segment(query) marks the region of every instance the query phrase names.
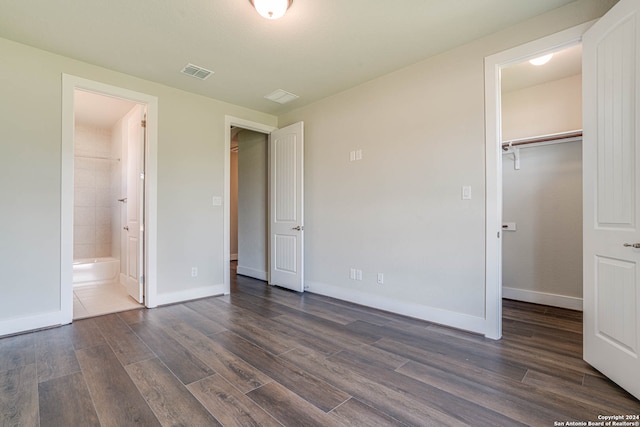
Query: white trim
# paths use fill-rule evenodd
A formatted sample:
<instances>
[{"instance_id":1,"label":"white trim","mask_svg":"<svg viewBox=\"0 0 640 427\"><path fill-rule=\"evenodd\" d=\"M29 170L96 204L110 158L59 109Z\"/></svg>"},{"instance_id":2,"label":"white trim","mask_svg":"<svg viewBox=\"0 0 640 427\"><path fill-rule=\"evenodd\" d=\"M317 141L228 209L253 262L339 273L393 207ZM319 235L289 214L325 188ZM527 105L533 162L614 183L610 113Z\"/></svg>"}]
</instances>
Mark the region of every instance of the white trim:
<instances>
[{"instance_id":1,"label":"white trim","mask_svg":"<svg viewBox=\"0 0 640 427\"><path fill-rule=\"evenodd\" d=\"M486 217L485 240L486 244L485 287L485 312L486 324L484 333L487 338L500 339L502 335L502 262L501 247L502 221L502 166L501 106L501 67L519 63L546 53L557 51L579 43L583 33L596 21L592 21L502 52L486 57L485 62L485 147L486 189L485 197Z\"/></svg>"},{"instance_id":2,"label":"white trim","mask_svg":"<svg viewBox=\"0 0 640 427\"><path fill-rule=\"evenodd\" d=\"M15 318L0 321L0 337L17 333L66 324L70 323L70 321L65 321L66 317L62 311L55 312Z\"/></svg>"},{"instance_id":3,"label":"white trim","mask_svg":"<svg viewBox=\"0 0 640 427\"><path fill-rule=\"evenodd\" d=\"M432 307L406 302L391 300L385 297L342 287L315 282L305 282L306 290L310 292L365 306L390 312L426 321L481 334L485 333L485 319L481 317L473 316Z\"/></svg>"},{"instance_id":4,"label":"white trim","mask_svg":"<svg viewBox=\"0 0 640 427\"><path fill-rule=\"evenodd\" d=\"M73 178L74 98L74 90L80 89L109 96L121 98L147 105L147 135L145 183L146 187L145 208L145 297L145 306L149 308L157 306L157 174L158 118L158 97L62 73L62 131L61 154L61 271L60 278L61 302L62 324L71 322L73 317L72 278L73 246L73 193L74 183Z\"/></svg>"},{"instance_id":5,"label":"white trim","mask_svg":"<svg viewBox=\"0 0 640 427\"><path fill-rule=\"evenodd\" d=\"M230 178L230 171L231 127L235 126L265 134L269 134L278 128L266 124L247 120L239 118L233 116L225 115L225 125L224 170L224 217L223 221L224 235L223 265L224 283L225 289L224 294L230 294L230 271L229 267L230 259Z\"/></svg>"},{"instance_id":6,"label":"white trim","mask_svg":"<svg viewBox=\"0 0 640 427\"><path fill-rule=\"evenodd\" d=\"M583 310L583 299L581 298L535 291L519 289L515 288L503 287L503 298L527 302L581 311Z\"/></svg>"},{"instance_id":7,"label":"white trim","mask_svg":"<svg viewBox=\"0 0 640 427\"><path fill-rule=\"evenodd\" d=\"M237 270L237 274L254 278L259 280L266 281L267 281L268 277L267 271L263 271L255 269L249 267L245 267L238 265Z\"/></svg>"},{"instance_id":8,"label":"white trim","mask_svg":"<svg viewBox=\"0 0 640 427\"><path fill-rule=\"evenodd\" d=\"M228 293L226 290L226 285L222 284L189 289L181 291L159 294L156 297L157 305L165 305L183 302L203 298L223 295Z\"/></svg>"}]
</instances>

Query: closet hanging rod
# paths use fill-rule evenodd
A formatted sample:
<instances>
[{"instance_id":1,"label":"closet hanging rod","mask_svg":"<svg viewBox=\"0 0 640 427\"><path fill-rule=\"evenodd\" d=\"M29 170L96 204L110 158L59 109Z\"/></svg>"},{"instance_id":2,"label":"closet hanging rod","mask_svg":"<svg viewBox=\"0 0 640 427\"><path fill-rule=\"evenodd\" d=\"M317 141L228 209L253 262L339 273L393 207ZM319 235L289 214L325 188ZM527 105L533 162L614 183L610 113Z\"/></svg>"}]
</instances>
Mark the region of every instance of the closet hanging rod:
<instances>
[{"instance_id":1,"label":"closet hanging rod","mask_svg":"<svg viewBox=\"0 0 640 427\"><path fill-rule=\"evenodd\" d=\"M506 151L511 147L533 144L544 143L551 143L566 142L573 139L582 137L582 130L574 130L576 131L571 131L547 135L544 135L536 137L519 139L508 141L502 142L502 149Z\"/></svg>"},{"instance_id":2,"label":"closet hanging rod","mask_svg":"<svg viewBox=\"0 0 640 427\"><path fill-rule=\"evenodd\" d=\"M79 155L75 155L75 158L89 159L102 160L116 161L120 161L120 158L113 158L102 156L97 156Z\"/></svg>"}]
</instances>

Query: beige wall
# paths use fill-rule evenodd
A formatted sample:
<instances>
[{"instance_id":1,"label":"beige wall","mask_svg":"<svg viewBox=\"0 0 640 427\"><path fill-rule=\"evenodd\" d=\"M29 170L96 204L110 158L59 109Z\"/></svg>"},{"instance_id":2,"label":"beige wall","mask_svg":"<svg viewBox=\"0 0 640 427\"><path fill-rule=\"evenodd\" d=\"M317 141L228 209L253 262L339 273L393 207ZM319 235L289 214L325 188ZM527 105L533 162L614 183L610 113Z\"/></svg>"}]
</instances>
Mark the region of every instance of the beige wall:
<instances>
[{"instance_id":1,"label":"beige wall","mask_svg":"<svg viewBox=\"0 0 640 427\"><path fill-rule=\"evenodd\" d=\"M581 1L540 16L501 32L481 39L279 117L280 127L301 120L306 122L305 149L305 204L306 280L310 290L475 330L481 330L484 316L485 228L484 177L484 57L557 32L601 16L614 2ZM363 281L349 280L349 267L363 269ZM349 150L363 149L363 160L349 163ZM464 184L472 186L472 200L461 200L461 188ZM377 272L384 272L384 285L376 284Z\"/></svg>"},{"instance_id":2,"label":"beige wall","mask_svg":"<svg viewBox=\"0 0 640 427\"><path fill-rule=\"evenodd\" d=\"M516 91L508 92L502 95L503 140L507 141L516 139L575 130L582 128L582 83L581 74Z\"/></svg>"},{"instance_id":3,"label":"beige wall","mask_svg":"<svg viewBox=\"0 0 640 427\"><path fill-rule=\"evenodd\" d=\"M189 291L223 284L223 214L223 207L212 207L212 197L224 195L225 114L275 126L276 117L189 93L28 47L0 38L0 173L0 196L3 200L0 227L0 282L3 288L0 303L0 331L9 321L13 326L18 318L35 318L60 311L60 285L61 231L60 227L61 169L61 110L62 74L65 73L155 96L159 99L158 152L158 295L160 300L171 300L173 296L188 295ZM191 278L191 266L199 266L199 277Z\"/></svg>"}]
</instances>

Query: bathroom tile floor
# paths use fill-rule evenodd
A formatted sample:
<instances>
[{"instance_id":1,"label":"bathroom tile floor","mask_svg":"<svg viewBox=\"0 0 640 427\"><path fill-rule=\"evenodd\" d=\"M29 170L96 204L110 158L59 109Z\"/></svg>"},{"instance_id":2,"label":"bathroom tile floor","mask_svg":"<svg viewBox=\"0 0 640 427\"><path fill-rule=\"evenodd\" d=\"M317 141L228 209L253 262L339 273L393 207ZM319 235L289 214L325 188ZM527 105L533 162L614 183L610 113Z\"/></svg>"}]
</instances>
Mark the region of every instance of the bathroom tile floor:
<instances>
[{"instance_id":1,"label":"bathroom tile floor","mask_svg":"<svg viewBox=\"0 0 640 427\"><path fill-rule=\"evenodd\" d=\"M112 283L80 286L73 289L74 296L73 305L73 319L76 320L84 318L134 309L144 307L130 297L123 286L117 282Z\"/></svg>"}]
</instances>

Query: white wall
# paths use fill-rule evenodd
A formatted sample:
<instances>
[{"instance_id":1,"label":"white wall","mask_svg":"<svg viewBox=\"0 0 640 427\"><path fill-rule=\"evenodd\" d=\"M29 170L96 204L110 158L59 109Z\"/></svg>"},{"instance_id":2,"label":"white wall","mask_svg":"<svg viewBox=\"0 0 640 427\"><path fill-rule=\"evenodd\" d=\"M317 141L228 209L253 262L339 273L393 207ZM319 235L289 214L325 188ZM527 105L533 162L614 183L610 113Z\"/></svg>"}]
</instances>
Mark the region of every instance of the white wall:
<instances>
[{"instance_id":1,"label":"white wall","mask_svg":"<svg viewBox=\"0 0 640 427\"><path fill-rule=\"evenodd\" d=\"M554 145L532 146L520 149L521 170L514 170L513 155L503 154L503 222L516 222L517 230L503 232L503 297L581 310L582 306L582 148L581 141ZM537 136L582 128L581 113L581 75L502 94L503 132L507 139Z\"/></svg>"},{"instance_id":2,"label":"white wall","mask_svg":"<svg viewBox=\"0 0 640 427\"><path fill-rule=\"evenodd\" d=\"M223 208L212 206L212 197L224 195L225 114L275 126L276 117L193 94L46 52L6 40L0 39L0 169L0 196L3 200L0 225L0 281L2 294L0 298L0 335L31 327L45 326L61 310L60 281L61 238L60 219L61 203L61 110L62 74L65 73L159 97L158 154L158 302L166 303L224 289L223 236ZM191 278L191 266L199 267L199 277Z\"/></svg>"},{"instance_id":3,"label":"white wall","mask_svg":"<svg viewBox=\"0 0 640 427\"><path fill-rule=\"evenodd\" d=\"M279 117L280 127L301 120L305 120L305 205L306 279L308 290L484 333L485 216L484 211L484 57L596 18L607 10L614 2L580 1L515 26ZM363 269L363 281L349 280L349 267ZM363 149L363 160L349 163L349 150ZM472 186L472 200L461 200L462 185ZM377 272L384 272L384 285L376 284Z\"/></svg>"},{"instance_id":4,"label":"white wall","mask_svg":"<svg viewBox=\"0 0 640 427\"><path fill-rule=\"evenodd\" d=\"M267 196L268 192L267 157L267 135L247 130L243 130L238 135L238 264L237 273L267 281L268 261L267 255L268 247Z\"/></svg>"}]
</instances>

